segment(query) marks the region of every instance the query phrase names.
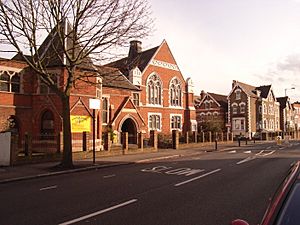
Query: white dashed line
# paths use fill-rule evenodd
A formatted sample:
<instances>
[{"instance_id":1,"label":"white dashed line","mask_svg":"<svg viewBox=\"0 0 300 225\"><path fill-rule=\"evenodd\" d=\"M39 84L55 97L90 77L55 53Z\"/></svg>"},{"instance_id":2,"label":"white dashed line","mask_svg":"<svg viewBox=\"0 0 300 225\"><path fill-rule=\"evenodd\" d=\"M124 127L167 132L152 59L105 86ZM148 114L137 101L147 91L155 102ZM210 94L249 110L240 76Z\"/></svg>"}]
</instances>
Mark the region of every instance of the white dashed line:
<instances>
[{"instance_id":1,"label":"white dashed line","mask_svg":"<svg viewBox=\"0 0 300 225\"><path fill-rule=\"evenodd\" d=\"M233 154L237 152L236 150L232 150L234 151L230 151L227 153L232 154Z\"/></svg>"},{"instance_id":2,"label":"white dashed line","mask_svg":"<svg viewBox=\"0 0 300 225\"><path fill-rule=\"evenodd\" d=\"M215 173L221 171L221 169L218 169L214 170L210 172L204 174L200 176L196 177L193 178L180 183L173 185L176 187L186 184L191 182L202 178Z\"/></svg>"},{"instance_id":3,"label":"white dashed line","mask_svg":"<svg viewBox=\"0 0 300 225\"><path fill-rule=\"evenodd\" d=\"M38 190L42 191L54 189L58 188L57 187L57 185L52 186L46 187L45 187Z\"/></svg>"},{"instance_id":4,"label":"white dashed line","mask_svg":"<svg viewBox=\"0 0 300 225\"><path fill-rule=\"evenodd\" d=\"M93 217L100 215L113 210L123 207L138 201L137 199L133 199L128 201L127 201L123 203L110 207L106 209L101 210L87 215L85 216L80 217L76 219L71 220L63 223L58 224L61 225L67 225L76 223L90 218Z\"/></svg>"},{"instance_id":5,"label":"white dashed line","mask_svg":"<svg viewBox=\"0 0 300 225\"><path fill-rule=\"evenodd\" d=\"M103 176L104 179L111 178L117 176L114 174L110 175Z\"/></svg>"}]
</instances>

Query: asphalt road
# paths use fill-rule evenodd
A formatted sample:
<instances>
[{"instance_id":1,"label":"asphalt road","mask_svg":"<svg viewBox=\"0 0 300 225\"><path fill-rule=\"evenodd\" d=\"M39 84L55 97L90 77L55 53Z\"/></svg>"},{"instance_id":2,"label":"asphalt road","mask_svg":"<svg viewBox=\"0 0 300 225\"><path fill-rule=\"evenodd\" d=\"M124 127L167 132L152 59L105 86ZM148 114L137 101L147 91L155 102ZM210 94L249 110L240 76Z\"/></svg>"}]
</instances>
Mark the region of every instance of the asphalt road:
<instances>
[{"instance_id":1,"label":"asphalt road","mask_svg":"<svg viewBox=\"0 0 300 225\"><path fill-rule=\"evenodd\" d=\"M7 225L16 225L79 224L122 225L216 225L229 224L232 219L239 218L247 219L253 225L259 223L268 204L269 199L275 191L287 172L291 163L300 158L300 143L295 142L285 147L276 146L272 143L260 145L238 147L225 152L196 153L178 158L96 170L4 184L0 185L0 224Z\"/></svg>"}]
</instances>

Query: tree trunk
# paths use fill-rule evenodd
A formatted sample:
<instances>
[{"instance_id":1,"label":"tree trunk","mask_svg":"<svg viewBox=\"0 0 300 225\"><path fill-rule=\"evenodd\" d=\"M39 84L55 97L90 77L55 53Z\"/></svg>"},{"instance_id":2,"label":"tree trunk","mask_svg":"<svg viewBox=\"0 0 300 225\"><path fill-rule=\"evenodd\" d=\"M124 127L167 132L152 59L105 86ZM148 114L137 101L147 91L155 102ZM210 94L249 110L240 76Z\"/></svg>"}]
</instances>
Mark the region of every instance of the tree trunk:
<instances>
[{"instance_id":1,"label":"tree trunk","mask_svg":"<svg viewBox=\"0 0 300 225\"><path fill-rule=\"evenodd\" d=\"M70 111L69 96L65 96L62 98L63 108L63 156L61 164L62 167L64 167L68 168L73 167L72 152L72 143L71 130L70 115Z\"/></svg>"}]
</instances>

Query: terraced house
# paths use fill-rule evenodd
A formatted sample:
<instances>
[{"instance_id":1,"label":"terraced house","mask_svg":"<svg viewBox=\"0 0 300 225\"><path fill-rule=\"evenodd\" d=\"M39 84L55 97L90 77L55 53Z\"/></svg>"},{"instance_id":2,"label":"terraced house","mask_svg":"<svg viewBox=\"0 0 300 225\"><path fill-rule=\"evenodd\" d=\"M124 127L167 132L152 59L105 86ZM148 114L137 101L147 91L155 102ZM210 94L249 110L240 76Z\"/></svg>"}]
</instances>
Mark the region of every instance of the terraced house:
<instances>
[{"instance_id":1,"label":"terraced house","mask_svg":"<svg viewBox=\"0 0 300 225\"><path fill-rule=\"evenodd\" d=\"M260 86L255 89L259 93L259 98L257 102L257 109L258 127L257 131L263 133L273 133L273 134L277 133L281 130L280 127L280 118L279 109L280 105L275 96L271 85L268 85L264 86Z\"/></svg>"},{"instance_id":2,"label":"terraced house","mask_svg":"<svg viewBox=\"0 0 300 225\"><path fill-rule=\"evenodd\" d=\"M281 97L277 98L277 100L280 104L280 128L284 133L291 132L295 130L295 125L293 108L289 98L288 96L284 96L286 97Z\"/></svg>"}]
</instances>

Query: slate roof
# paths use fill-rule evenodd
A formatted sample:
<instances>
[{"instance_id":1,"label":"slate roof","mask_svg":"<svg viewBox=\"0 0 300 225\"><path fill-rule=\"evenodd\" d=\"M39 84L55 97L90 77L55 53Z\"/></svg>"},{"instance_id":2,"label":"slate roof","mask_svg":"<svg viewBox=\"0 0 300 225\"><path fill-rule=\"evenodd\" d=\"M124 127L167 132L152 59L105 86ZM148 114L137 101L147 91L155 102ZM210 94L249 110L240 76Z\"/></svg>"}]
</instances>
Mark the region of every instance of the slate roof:
<instances>
[{"instance_id":1,"label":"slate roof","mask_svg":"<svg viewBox=\"0 0 300 225\"><path fill-rule=\"evenodd\" d=\"M259 90L261 93L261 97L263 98L267 98L271 88L271 85L266 85L257 87L256 86L256 90Z\"/></svg>"},{"instance_id":2,"label":"slate roof","mask_svg":"<svg viewBox=\"0 0 300 225\"><path fill-rule=\"evenodd\" d=\"M285 108L288 100L288 96L284 96L286 97L279 97L275 99L280 103L280 108Z\"/></svg>"},{"instance_id":3,"label":"slate roof","mask_svg":"<svg viewBox=\"0 0 300 225\"><path fill-rule=\"evenodd\" d=\"M227 96L213 93L208 92L208 94L214 98L223 108L227 108L228 107Z\"/></svg>"},{"instance_id":4,"label":"slate roof","mask_svg":"<svg viewBox=\"0 0 300 225\"><path fill-rule=\"evenodd\" d=\"M55 26L46 38L39 48L37 54L33 57L37 59L42 59L42 62L45 66L50 67L63 66L65 65L64 58L63 44L62 41L61 36L65 36L66 41L64 41L66 50L70 52L75 49L75 58L78 54L82 53L82 49L79 43L73 44L72 38L73 34L71 25L67 21L62 21L59 25ZM86 69L90 70L95 68L92 61L89 57L85 57L82 61L78 66L79 68ZM66 63L69 64L68 60ZM67 29L64 28L67 26ZM18 57L17 55L14 57Z\"/></svg>"},{"instance_id":5,"label":"slate roof","mask_svg":"<svg viewBox=\"0 0 300 225\"><path fill-rule=\"evenodd\" d=\"M102 85L105 87L116 88L120 88L127 89L135 91L140 91L140 89L138 88L129 81L121 72L121 71L115 68L110 67L106 66L97 66L97 69L99 73L102 78Z\"/></svg>"},{"instance_id":6,"label":"slate roof","mask_svg":"<svg viewBox=\"0 0 300 225\"><path fill-rule=\"evenodd\" d=\"M258 97L257 96L255 92L256 87L248 84L243 83L239 81L236 81L236 82L246 93L247 94L250 96L254 97Z\"/></svg>"},{"instance_id":7,"label":"slate roof","mask_svg":"<svg viewBox=\"0 0 300 225\"><path fill-rule=\"evenodd\" d=\"M126 57L121 59L110 63L105 66L108 66L117 68L128 78L130 69L136 66L138 67L141 72L143 72L146 67L156 52L159 47L159 46L152 48L141 52L132 60L130 62L128 57Z\"/></svg>"}]
</instances>

